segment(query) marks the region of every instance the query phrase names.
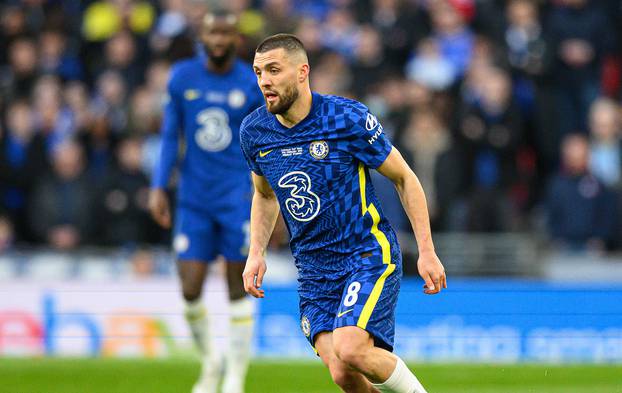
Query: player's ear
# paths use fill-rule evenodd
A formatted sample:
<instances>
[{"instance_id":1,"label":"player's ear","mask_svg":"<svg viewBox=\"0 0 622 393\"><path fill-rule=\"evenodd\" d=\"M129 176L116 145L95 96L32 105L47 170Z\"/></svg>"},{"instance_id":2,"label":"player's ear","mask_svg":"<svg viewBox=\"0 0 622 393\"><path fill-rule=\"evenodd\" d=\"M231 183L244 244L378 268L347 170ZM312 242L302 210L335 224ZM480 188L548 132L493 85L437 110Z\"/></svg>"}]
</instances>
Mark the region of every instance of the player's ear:
<instances>
[{"instance_id":1,"label":"player's ear","mask_svg":"<svg viewBox=\"0 0 622 393\"><path fill-rule=\"evenodd\" d=\"M308 78L310 70L310 66L307 64L302 64L299 68L298 79L299 83L301 83L305 82Z\"/></svg>"}]
</instances>

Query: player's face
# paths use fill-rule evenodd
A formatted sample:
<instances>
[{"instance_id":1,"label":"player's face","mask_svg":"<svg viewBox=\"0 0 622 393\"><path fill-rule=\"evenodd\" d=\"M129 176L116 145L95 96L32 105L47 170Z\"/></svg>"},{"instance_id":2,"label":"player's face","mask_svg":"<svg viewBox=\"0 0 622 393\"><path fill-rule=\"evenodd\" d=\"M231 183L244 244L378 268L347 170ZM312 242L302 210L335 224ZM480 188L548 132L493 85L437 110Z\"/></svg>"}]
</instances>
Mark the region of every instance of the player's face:
<instances>
[{"instance_id":1,"label":"player's face","mask_svg":"<svg viewBox=\"0 0 622 393\"><path fill-rule=\"evenodd\" d=\"M256 53L255 56L253 67L258 79L258 83L264 97L268 111L274 114L281 114L286 113L299 96L297 82L298 66L290 61L284 49L280 48L262 53Z\"/></svg>"},{"instance_id":2,"label":"player's face","mask_svg":"<svg viewBox=\"0 0 622 393\"><path fill-rule=\"evenodd\" d=\"M211 15L207 15L204 21L201 36L201 40L208 56L211 61L218 65L222 65L228 60L235 55L237 46L238 36L236 25L235 17L231 16L216 17Z\"/></svg>"}]
</instances>

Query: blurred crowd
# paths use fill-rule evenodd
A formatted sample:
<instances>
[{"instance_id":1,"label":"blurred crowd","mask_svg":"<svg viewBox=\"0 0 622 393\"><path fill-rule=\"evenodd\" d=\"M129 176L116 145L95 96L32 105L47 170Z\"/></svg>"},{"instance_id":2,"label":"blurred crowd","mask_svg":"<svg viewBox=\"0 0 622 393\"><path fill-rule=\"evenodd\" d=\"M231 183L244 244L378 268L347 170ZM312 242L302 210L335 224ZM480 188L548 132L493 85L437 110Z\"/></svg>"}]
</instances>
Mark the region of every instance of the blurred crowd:
<instances>
[{"instance_id":1,"label":"blurred crowd","mask_svg":"<svg viewBox=\"0 0 622 393\"><path fill-rule=\"evenodd\" d=\"M616 0L229 0L223 3L206 0L6 0L0 8L0 251L21 243L70 249L84 245L134 246L154 243L167 244L167 236L149 217L146 204L150 175L159 150L159 126L170 64L194 53L202 14L211 7L223 6L238 14L243 38L239 56L251 62L255 45L267 35L279 32L295 33L302 39L310 55L312 88L319 92L349 96L363 101L380 118L387 133L421 179L427 194L434 230L477 232L531 231L546 234L555 247L572 250L614 250L622 247L622 128L620 108L622 1ZM400 229L409 230L395 195L382 186L386 210Z\"/></svg>"}]
</instances>

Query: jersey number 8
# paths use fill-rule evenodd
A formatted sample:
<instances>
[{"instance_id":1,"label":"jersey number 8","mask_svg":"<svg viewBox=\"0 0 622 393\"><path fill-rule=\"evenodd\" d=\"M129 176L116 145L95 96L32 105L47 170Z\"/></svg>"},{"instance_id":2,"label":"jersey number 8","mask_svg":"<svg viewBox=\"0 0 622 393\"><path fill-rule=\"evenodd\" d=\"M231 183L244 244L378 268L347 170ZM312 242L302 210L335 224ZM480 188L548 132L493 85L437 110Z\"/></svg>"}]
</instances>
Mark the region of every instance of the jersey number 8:
<instances>
[{"instance_id":1,"label":"jersey number 8","mask_svg":"<svg viewBox=\"0 0 622 393\"><path fill-rule=\"evenodd\" d=\"M344 306L349 307L353 305L357 302L358 298L358 293L361 289L361 285L358 281L353 281L349 286L346 293L346 296L343 303Z\"/></svg>"}]
</instances>

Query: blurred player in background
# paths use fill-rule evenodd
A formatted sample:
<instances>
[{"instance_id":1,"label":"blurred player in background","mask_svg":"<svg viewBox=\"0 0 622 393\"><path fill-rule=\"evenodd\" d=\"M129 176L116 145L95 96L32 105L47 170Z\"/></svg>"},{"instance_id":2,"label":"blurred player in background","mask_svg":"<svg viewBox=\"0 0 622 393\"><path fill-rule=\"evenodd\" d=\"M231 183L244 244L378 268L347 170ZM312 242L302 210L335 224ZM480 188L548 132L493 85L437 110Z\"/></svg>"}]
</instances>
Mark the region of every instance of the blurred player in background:
<instances>
[{"instance_id":1,"label":"blurred player in background","mask_svg":"<svg viewBox=\"0 0 622 393\"><path fill-rule=\"evenodd\" d=\"M264 254L280 208L291 234L290 243L298 270L301 322L303 332L329 369L334 382L347 392L371 392L424 393L425 389L401 359L393 354L395 310L402 272L401 255L396 235L383 214L369 179L369 168L375 168L394 183L413 228L419 248L418 270L425 281L424 293L435 294L446 288L446 278L443 266L435 253L424 192L419 181L400 154L390 143L377 119L359 102L335 96L324 96L310 91L307 54L301 42L294 35L278 34L264 40L257 48L253 66L266 103L244 119L240 132L242 149L252 171L255 189L251 212L251 241L249 255L243 276L245 289L255 297L265 297L261 287L266 268Z\"/></svg>"},{"instance_id":2,"label":"blurred player in background","mask_svg":"<svg viewBox=\"0 0 622 393\"><path fill-rule=\"evenodd\" d=\"M263 102L250 66L235 58L239 39L236 16L226 12L210 12L204 17L200 38L207 55L179 62L173 66L168 86L169 101L166 105L162 127L162 146L160 159L153 179L149 204L154 219L165 228L170 228L172 221L169 201L165 190L178 159L178 141L181 134L185 143L185 153L180 164L180 175L177 197L173 242L185 303L185 315L196 343L203 355L202 375L193 388L193 393L209 393L217 391L223 363L216 355L208 327L206 310L200 297L207 270L207 264L221 254L226 260L231 316L230 347L226 357L222 393L242 393L248 364L253 322L253 303L244 290L241 278L248 249L248 224L252 191L250 177L239 146L239 127L243 118Z\"/></svg>"}]
</instances>

